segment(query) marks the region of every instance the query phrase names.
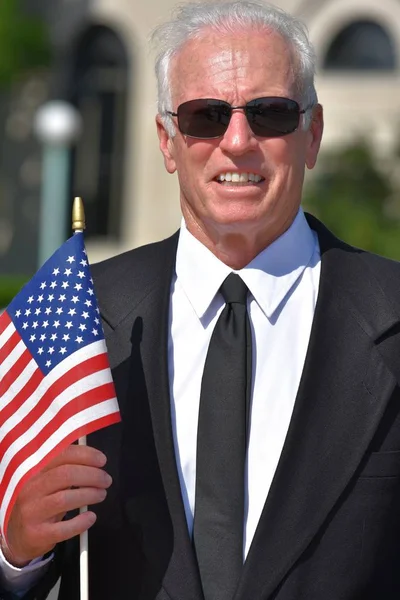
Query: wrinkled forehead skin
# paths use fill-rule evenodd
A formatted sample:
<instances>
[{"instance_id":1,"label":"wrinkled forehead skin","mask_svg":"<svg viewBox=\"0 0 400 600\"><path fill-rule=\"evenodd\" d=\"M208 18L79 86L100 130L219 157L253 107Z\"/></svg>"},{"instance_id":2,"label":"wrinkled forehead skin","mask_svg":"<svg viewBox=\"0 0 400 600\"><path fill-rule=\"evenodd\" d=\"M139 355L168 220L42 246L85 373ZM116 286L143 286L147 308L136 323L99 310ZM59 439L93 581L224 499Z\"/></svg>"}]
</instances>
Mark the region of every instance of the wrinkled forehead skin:
<instances>
[{"instance_id":1,"label":"wrinkled forehead skin","mask_svg":"<svg viewBox=\"0 0 400 600\"><path fill-rule=\"evenodd\" d=\"M197 37L186 42L172 59L170 69L171 98L174 107L187 99L188 89L195 98L197 89L203 89L202 97L209 80L210 86L209 97L222 98L225 91L233 94L232 86L245 89L251 94L252 78L259 83L265 81L265 94L276 85L286 82L286 92L290 91L293 98L299 100L299 93L296 77L297 58L292 47L283 37L271 30L252 27L230 31L206 28Z\"/></svg>"}]
</instances>

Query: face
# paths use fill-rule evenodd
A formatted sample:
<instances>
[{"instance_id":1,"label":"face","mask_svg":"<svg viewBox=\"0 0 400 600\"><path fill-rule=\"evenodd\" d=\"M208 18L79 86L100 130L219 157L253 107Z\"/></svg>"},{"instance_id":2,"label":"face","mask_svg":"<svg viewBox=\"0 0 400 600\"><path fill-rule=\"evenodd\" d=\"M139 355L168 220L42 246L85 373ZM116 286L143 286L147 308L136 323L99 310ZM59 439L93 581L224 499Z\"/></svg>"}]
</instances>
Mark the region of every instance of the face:
<instances>
[{"instance_id":1,"label":"face","mask_svg":"<svg viewBox=\"0 0 400 600\"><path fill-rule=\"evenodd\" d=\"M221 138L206 140L187 138L179 132L175 117L176 135L170 139L158 115L157 120L158 132L165 165L169 173L177 172L180 186L180 198L183 215L190 231L209 246L225 236L239 236L261 249L286 230L296 215L300 204L305 167L314 168L322 134L322 108L316 107L310 130L304 131L301 127L295 132L280 138L265 138L257 136L251 131L243 110L233 111L227 131ZM265 96L282 96L298 100L295 96L295 84L291 54L283 39L278 34L250 30L236 35L221 35L208 31L201 39L187 43L173 62L171 74L173 112L183 102L199 98L213 98L225 100L233 105L243 105L253 99ZM254 174L256 181L219 181L226 173L242 175Z\"/></svg>"}]
</instances>

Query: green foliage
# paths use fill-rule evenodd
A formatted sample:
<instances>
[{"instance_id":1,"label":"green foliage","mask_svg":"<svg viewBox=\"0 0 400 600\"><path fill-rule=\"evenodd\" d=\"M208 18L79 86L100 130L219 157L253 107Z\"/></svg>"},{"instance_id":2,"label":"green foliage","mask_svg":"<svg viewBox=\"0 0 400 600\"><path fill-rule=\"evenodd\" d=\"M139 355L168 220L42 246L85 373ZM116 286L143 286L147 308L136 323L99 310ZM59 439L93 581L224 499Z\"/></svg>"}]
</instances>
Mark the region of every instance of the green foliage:
<instances>
[{"instance_id":1,"label":"green foliage","mask_svg":"<svg viewBox=\"0 0 400 600\"><path fill-rule=\"evenodd\" d=\"M338 237L351 244L379 254L400 260L400 221L394 216L397 211L393 210L399 203L400 195L388 175L379 168L366 142L358 142L353 145L338 151L332 151L321 156L319 167L315 177L306 187L304 197L304 207L323 221Z\"/></svg>"},{"instance_id":2,"label":"green foliage","mask_svg":"<svg viewBox=\"0 0 400 600\"><path fill-rule=\"evenodd\" d=\"M27 15L22 8L22 0L0 0L0 86L8 86L17 75L37 67L46 66L50 63L51 55L49 38L44 24L40 19Z\"/></svg>"},{"instance_id":3,"label":"green foliage","mask_svg":"<svg viewBox=\"0 0 400 600\"><path fill-rule=\"evenodd\" d=\"M11 301L20 290L23 286L28 280L28 277L24 276L0 276L0 308L6 308Z\"/></svg>"}]
</instances>

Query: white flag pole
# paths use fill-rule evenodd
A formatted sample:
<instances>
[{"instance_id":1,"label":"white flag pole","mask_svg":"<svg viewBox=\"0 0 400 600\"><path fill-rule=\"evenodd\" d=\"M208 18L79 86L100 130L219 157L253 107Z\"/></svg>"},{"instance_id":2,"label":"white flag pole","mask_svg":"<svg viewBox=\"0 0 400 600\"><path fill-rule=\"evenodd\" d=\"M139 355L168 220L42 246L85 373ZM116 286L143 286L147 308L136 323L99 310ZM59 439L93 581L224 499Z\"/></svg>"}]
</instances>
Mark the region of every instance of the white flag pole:
<instances>
[{"instance_id":1,"label":"white flag pole","mask_svg":"<svg viewBox=\"0 0 400 600\"><path fill-rule=\"evenodd\" d=\"M80 536L80 600L89 600L88 562L88 531L84 531ZM80 197L74 198L72 213L72 230L76 233L80 233L84 231L85 227L85 218L83 202ZM78 444L81 445L86 445L86 436L84 436L79 439ZM85 506L80 509L80 513L86 512L89 508Z\"/></svg>"}]
</instances>

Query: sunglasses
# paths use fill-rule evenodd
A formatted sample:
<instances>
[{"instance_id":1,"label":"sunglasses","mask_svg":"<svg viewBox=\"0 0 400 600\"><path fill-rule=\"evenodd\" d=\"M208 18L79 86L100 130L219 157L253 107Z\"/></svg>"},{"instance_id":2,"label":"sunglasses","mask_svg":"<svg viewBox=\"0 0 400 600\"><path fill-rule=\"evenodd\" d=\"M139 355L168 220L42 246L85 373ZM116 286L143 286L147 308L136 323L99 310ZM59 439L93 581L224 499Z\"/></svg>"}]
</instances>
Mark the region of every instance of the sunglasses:
<instances>
[{"instance_id":1,"label":"sunglasses","mask_svg":"<svg viewBox=\"0 0 400 600\"><path fill-rule=\"evenodd\" d=\"M308 109L302 110L296 101L283 97L263 97L252 100L243 106L234 106L222 100L205 98L187 101L179 105L176 112L166 111L170 116L177 117L180 132L189 137L203 139L209 139L218 138L224 135L228 128L233 110L243 109L252 132L257 136L271 138L284 136L294 132L299 127L300 115L304 114Z\"/></svg>"}]
</instances>

